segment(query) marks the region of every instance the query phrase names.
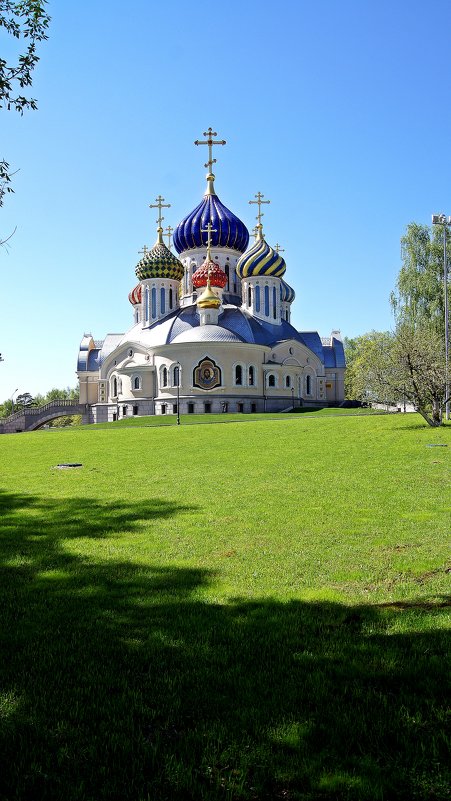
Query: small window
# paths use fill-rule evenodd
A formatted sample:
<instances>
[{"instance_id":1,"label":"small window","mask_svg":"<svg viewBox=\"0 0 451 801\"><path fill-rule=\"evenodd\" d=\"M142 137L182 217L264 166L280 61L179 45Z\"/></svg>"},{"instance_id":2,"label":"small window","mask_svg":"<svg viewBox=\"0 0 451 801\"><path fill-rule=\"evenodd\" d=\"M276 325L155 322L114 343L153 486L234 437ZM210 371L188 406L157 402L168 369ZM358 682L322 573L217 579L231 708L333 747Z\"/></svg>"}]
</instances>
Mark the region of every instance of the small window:
<instances>
[{"instance_id":1,"label":"small window","mask_svg":"<svg viewBox=\"0 0 451 801\"><path fill-rule=\"evenodd\" d=\"M133 380L133 386L134 390L140 390L141 388L141 380L139 376L135 376Z\"/></svg>"},{"instance_id":2,"label":"small window","mask_svg":"<svg viewBox=\"0 0 451 801\"><path fill-rule=\"evenodd\" d=\"M188 414L193 414L194 412L194 403L190 402L188 404Z\"/></svg>"},{"instance_id":3,"label":"small window","mask_svg":"<svg viewBox=\"0 0 451 801\"><path fill-rule=\"evenodd\" d=\"M177 414L177 403L174 403L172 409L173 407L173 414Z\"/></svg>"},{"instance_id":4,"label":"small window","mask_svg":"<svg viewBox=\"0 0 451 801\"><path fill-rule=\"evenodd\" d=\"M251 413L256 413L257 409L257 407L256 403L251 403Z\"/></svg>"},{"instance_id":5,"label":"small window","mask_svg":"<svg viewBox=\"0 0 451 801\"><path fill-rule=\"evenodd\" d=\"M248 307L251 307L252 303L252 297L251 286L249 286L248 289Z\"/></svg>"},{"instance_id":6,"label":"small window","mask_svg":"<svg viewBox=\"0 0 451 801\"><path fill-rule=\"evenodd\" d=\"M254 366L250 366L248 372L248 382L249 386L254 386L255 384L255 370Z\"/></svg>"},{"instance_id":7,"label":"small window","mask_svg":"<svg viewBox=\"0 0 451 801\"><path fill-rule=\"evenodd\" d=\"M258 284L255 289L255 308L256 312L260 312L260 287Z\"/></svg>"},{"instance_id":8,"label":"small window","mask_svg":"<svg viewBox=\"0 0 451 801\"><path fill-rule=\"evenodd\" d=\"M242 385L243 374L242 367L241 365L236 365L235 370L235 385L240 386Z\"/></svg>"},{"instance_id":9,"label":"small window","mask_svg":"<svg viewBox=\"0 0 451 801\"><path fill-rule=\"evenodd\" d=\"M166 404L162 404L161 407L161 414L164 415L166 414L167 408Z\"/></svg>"},{"instance_id":10,"label":"small window","mask_svg":"<svg viewBox=\"0 0 451 801\"><path fill-rule=\"evenodd\" d=\"M291 380L290 376L286 376L285 380L285 384L286 388L290 388L291 386Z\"/></svg>"},{"instance_id":11,"label":"small window","mask_svg":"<svg viewBox=\"0 0 451 801\"><path fill-rule=\"evenodd\" d=\"M180 368L177 364L174 368L173 373L173 386L178 387L180 384Z\"/></svg>"},{"instance_id":12,"label":"small window","mask_svg":"<svg viewBox=\"0 0 451 801\"><path fill-rule=\"evenodd\" d=\"M238 413L243 413L244 411L244 404L242 403L238 403L237 405Z\"/></svg>"},{"instance_id":13,"label":"small window","mask_svg":"<svg viewBox=\"0 0 451 801\"><path fill-rule=\"evenodd\" d=\"M123 406L123 417L127 416L127 406Z\"/></svg>"},{"instance_id":14,"label":"small window","mask_svg":"<svg viewBox=\"0 0 451 801\"><path fill-rule=\"evenodd\" d=\"M276 319L277 313L277 298L276 289L277 288L273 287L273 318Z\"/></svg>"},{"instance_id":15,"label":"small window","mask_svg":"<svg viewBox=\"0 0 451 801\"><path fill-rule=\"evenodd\" d=\"M160 293L160 308L161 314L165 314L165 288L161 286Z\"/></svg>"},{"instance_id":16,"label":"small window","mask_svg":"<svg viewBox=\"0 0 451 801\"><path fill-rule=\"evenodd\" d=\"M169 290L169 307L172 311L173 305L173 291L172 286Z\"/></svg>"},{"instance_id":17,"label":"small window","mask_svg":"<svg viewBox=\"0 0 451 801\"><path fill-rule=\"evenodd\" d=\"M207 414L211 413L211 406L212 406L211 402L205 402L204 405L204 412Z\"/></svg>"},{"instance_id":18,"label":"small window","mask_svg":"<svg viewBox=\"0 0 451 801\"><path fill-rule=\"evenodd\" d=\"M310 375L307 375L306 380L306 394L309 395L311 394L311 379Z\"/></svg>"},{"instance_id":19,"label":"small window","mask_svg":"<svg viewBox=\"0 0 451 801\"><path fill-rule=\"evenodd\" d=\"M151 313L152 319L156 319L156 297L157 297L156 293L156 289L154 286L151 291Z\"/></svg>"},{"instance_id":20,"label":"small window","mask_svg":"<svg viewBox=\"0 0 451 801\"><path fill-rule=\"evenodd\" d=\"M276 385L275 375L274 374L270 374L268 377L268 386L271 387L275 387Z\"/></svg>"},{"instance_id":21,"label":"small window","mask_svg":"<svg viewBox=\"0 0 451 801\"><path fill-rule=\"evenodd\" d=\"M117 413L113 412L112 418L114 423L117 419Z\"/></svg>"},{"instance_id":22,"label":"small window","mask_svg":"<svg viewBox=\"0 0 451 801\"><path fill-rule=\"evenodd\" d=\"M139 406L135 405L133 407L133 415L136 416L138 415L138 407Z\"/></svg>"},{"instance_id":23,"label":"small window","mask_svg":"<svg viewBox=\"0 0 451 801\"><path fill-rule=\"evenodd\" d=\"M221 406L222 410L223 413L227 413L228 409L228 403L226 402L222 402Z\"/></svg>"},{"instance_id":24,"label":"small window","mask_svg":"<svg viewBox=\"0 0 451 801\"><path fill-rule=\"evenodd\" d=\"M265 286L264 291L264 312L266 317L269 317L270 310L269 307L269 286Z\"/></svg>"},{"instance_id":25,"label":"small window","mask_svg":"<svg viewBox=\"0 0 451 801\"><path fill-rule=\"evenodd\" d=\"M161 374L162 378L161 382L163 387L167 387L168 383L168 372L166 367L163 367L162 370Z\"/></svg>"}]
</instances>

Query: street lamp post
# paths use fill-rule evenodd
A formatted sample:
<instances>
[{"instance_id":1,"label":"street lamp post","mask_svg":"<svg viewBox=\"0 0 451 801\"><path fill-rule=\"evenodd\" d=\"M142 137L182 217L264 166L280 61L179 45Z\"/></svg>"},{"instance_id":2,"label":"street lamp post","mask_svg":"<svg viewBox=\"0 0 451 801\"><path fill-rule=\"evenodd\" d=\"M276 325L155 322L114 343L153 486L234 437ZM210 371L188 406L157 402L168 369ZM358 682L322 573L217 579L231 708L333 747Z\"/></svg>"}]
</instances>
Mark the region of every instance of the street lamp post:
<instances>
[{"instance_id":1,"label":"street lamp post","mask_svg":"<svg viewBox=\"0 0 451 801\"><path fill-rule=\"evenodd\" d=\"M178 361L176 364L177 374L177 425L180 425L180 377L181 365Z\"/></svg>"},{"instance_id":2,"label":"street lamp post","mask_svg":"<svg viewBox=\"0 0 451 801\"><path fill-rule=\"evenodd\" d=\"M444 304L445 326L445 417L448 422L450 418L449 387L449 341L448 286L447 242L446 239L447 232L447 228L451 226L451 216L446 217L443 213L439 215L432 215L432 223L435 225L443 225L443 269L444 291Z\"/></svg>"},{"instance_id":3,"label":"street lamp post","mask_svg":"<svg viewBox=\"0 0 451 801\"><path fill-rule=\"evenodd\" d=\"M18 388L16 389L15 389L11 396L10 401L11 399L12 409L12 414L14 414L14 399L13 401L14 395L18 392Z\"/></svg>"}]
</instances>

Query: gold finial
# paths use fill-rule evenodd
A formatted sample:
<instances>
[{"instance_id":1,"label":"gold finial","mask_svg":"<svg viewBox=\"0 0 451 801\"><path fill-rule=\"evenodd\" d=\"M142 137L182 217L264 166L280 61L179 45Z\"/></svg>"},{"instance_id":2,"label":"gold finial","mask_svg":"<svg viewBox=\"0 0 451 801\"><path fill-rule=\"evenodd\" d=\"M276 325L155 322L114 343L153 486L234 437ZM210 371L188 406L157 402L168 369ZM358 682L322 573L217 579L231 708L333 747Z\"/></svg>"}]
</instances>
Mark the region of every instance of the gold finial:
<instances>
[{"instance_id":1,"label":"gold finial","mask_svg":"<svg viewBox=\"0 0 451 801\"><path fill-rule=\"evenodd\" d=\"M197 301L197 306L201 308L219 308L221 302L219 297L213 292L211 288L210 275L211 270L209 268L207 278L207 284L205 290Z\"/></svg>"},{"instance_id":2,"label":"gold finial","mask_svg":"<svg viewBox=\"0 0 451 801\"><path fill-rule=\"evenodd\" d=\"M147 256L146 255L148 251L148 247L145 245L144 244L142 250L138 251L139 254L143 254L143 256Z\"/></svg>"},{"instance_id":3,"label":"gold finial","mask_svg":"<svg viewBox=\"0 0 451 801\"><path fill-rule=\"evenodd\" d=\"M211 235L213 232L217 232L217 229L213 229L211 220L210 220L207 225L205 229L201 229L202 234L204 232L208 233L207 240L207 254L206 259L207 261L211 261Z\"/></svg>"},{"instance_id":4,"label":"gold finial","mask_svg":"<svg viewBox=\"0 0 451 801\"><path fill-rule=\"evenodd\" d=\"M274 247L274 248L278 253L285 252L285 249L281 247L281 245L277 242Z\"/></svg>"},{"instance_id":5,"label":"gold finial","mask_svg":"<svg viewBox=\"0 0 451 801\"><path fill-rule=\"evenodd\" d=\"M164 204L164 199L160 194L156 199L155 204L149 204L149 208L159 208L159 213L157 221L158 225L157 232L158 236L157 243L160 244L164 244L162 239L163 229L161 224L164 219L161 212L162 208L169 208L172 204Z\"/></svg>"},{"instance_id":6,"label":"gold finial","mask_svg":"<svg viewBox=\"0 0 451 801\"><path fill-rule=\"evenodd\" d=\"M261 219L264 215L261 211L261 205L268 204L272 201L268 200L263 200L264 195L259 191L255 196L256 200L249 201L249 204L257 204L259 209L256 218L259 224L255 227L260 230L258 230L256 238L263 238L263 229Z\"/></svg>"},{"instance_id":7,"label":"gold finial","mask_svg":"<svg viewBox=\"0 0 451 801\"><path fill-rule=\"evenodd\" d=\"M169 250L171 250L172 244L172 232L174 231L174 227L173 229L170 225L165 229L165 234L168 238L168 246Z\"/></svg>"}]
</instances>

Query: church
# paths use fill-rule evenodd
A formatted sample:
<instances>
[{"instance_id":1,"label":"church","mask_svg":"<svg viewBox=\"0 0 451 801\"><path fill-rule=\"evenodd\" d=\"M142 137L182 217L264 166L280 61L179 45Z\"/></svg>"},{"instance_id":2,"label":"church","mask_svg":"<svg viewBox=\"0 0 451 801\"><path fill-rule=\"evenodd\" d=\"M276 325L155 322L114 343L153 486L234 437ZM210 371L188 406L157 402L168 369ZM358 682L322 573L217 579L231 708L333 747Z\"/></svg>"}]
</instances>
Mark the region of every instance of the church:
<instances>
[{"instance_id":1,"label":"church","mask_svg":"<svg viewBox=\"0 0 451 801\"><path fill-rule=\"evenodd\" d=\"M125 334L108 334L100 342L87 333L81 340L77 366L81 403L86 404L85 422L97 423L116 420L126 416L226 413L279 412L301 406L336 406L344 400L345 362L343 344L339 331L332 331L330 337L322 338L316 332L295 330L290 321L295 292L285 280L287 266L278 249L266 243L262 223L262 205L268 202L259 191L252 202L258 209L252 244L245 224L222 203L215 189L213 146L225 144L211 128L195 144L208 146L206 189L202 200L176 227L164 235L162 209L170 207L159 194L151 208L158 208L157 239L152 249L145 248L135 270L137 282L128 297L132 310L132 326Z\"/></svg>"}]
</instances>

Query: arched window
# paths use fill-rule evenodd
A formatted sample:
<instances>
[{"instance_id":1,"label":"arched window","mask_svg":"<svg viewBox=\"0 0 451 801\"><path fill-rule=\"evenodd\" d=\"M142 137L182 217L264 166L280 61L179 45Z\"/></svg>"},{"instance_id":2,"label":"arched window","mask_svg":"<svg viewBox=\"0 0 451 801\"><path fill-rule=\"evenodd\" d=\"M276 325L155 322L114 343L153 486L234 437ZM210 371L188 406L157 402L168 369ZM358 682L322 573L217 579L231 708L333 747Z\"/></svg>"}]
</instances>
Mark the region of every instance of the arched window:
<instances>
[{"instance_id":1,"label":"arched window","mask_svg":"<svg viewBox=\"0 0 451 801\"><path fill-rule=\"evenodd\" d=\"M251 286L248 286L248 304L247 302L248 307L251 307L252 303L252 297Z\"/></svg>"},{"instance_id":2,"label":"arched window","mask_svg":"<svg viewBox=\"0 0 451 801\"><path fill-rule=\"evenodd\" d=\"M227 290L229 290L229 264L226 264L225 267L225 271L227 278Z\"/></svg>"},{"instance_id":3,"label":"arched window","mask_svg":"<svg viewBox=\"0 0 451 801\"><path fill-rule=\"evenodd\" d=\"M169 307L171 311L173 307L173 291L172 287L170 288L169 289Z\"/></svg>"},{"instance_id":4,"label":"arched window","mask_svg":"<svg viewBox=\"0 0 451 801\"><path fill-rule=\"evenodd\" d=\"M235 385L240 386L242 385L243 379L243 373L242 366L240 365L236 365L235 370Z\"/></svg>"},{"instance_id":5,"label":"arched window","mask_svg":"<svg viewBox=\"0 0 451 801\"><path fill-rule=\"evenodd\" d=\"M149 319L149 289L150 288L146 287L145 294L145 317L146 323Z\"/></svg>"},{"instance_id":6,"label":"arched window","mask_svg":"<svg viewBox=\"0 0 451 801\"><path fill-rule=\"evenodd\" d=\"M273 315L274 319L276 319L277 313L277 306L276 302L277 298L276 289L277 288L273 287Z\"/></svg>"},{"instance_id":7,"label":"arched window","mask_svg":"<svg viewBox=\"0 0 451 801\"><path fill-rule=\"evenodd\" d=\"M309 375L307 375L306 380L306 394L309 395L311 394L311 376Z\"/></svg>"},{"instance_id":8,"label":"arched window","mask_svg":"<svg viewBox=\"0 0 451 801\"><path fill-rule=\"evenodd\" d=\"M268 377L268 387L275 387L276 385L276 381L275 376L274 374L270 374Z\"/></svg>"},{"instance_id":9,"label":"arched window","mask_svg":"<svg viewBox=\"0 0 451 801\"><path fill-rule=\"evenodd\" d=\"M288 308L285 312L285 317L286 321L289 321L289 315Z\"/></svg>"},{"instance_id":10,"label":"arched window","mask_svg":"<svg viewBox=\"0 0 451 801\"><path fill-rule=\"evenodd\" d=\"M260 312L260 287L258 284L255 289L255 308L256 312Z\"/></svg>"},{"instance_id":11,"label":"arched window","mask_svg":"<svg viewBox=\"0 0 451 801\"><path fill-rule=\"evenodd\" d=\"M285 380L285 384L286 388L290 388L291 386L291 378L290 376L286 376Z\"/></svg>"},{"instance_id":12,"label":"arched window","mask_svg":"<svg viewBox=\"0 0 451 801\"><path fill-rule=\"evenodd\" d=\"M248 371L248 382L249 386L254 386L255 384L255 370L254 366L250 365Z\"/></svg>"},{"instance_id":13,"label":"arched window","mask_svg":"<svg viewBox=\"0 0 451 801\"><path fill-rule=\"evenodd\" d=\"M133 380L133 389L136 390L140 390L141 388L141 379L139 376L135 376Z\"/></svg>"},{"instance_id":14,"label":"arched window","mask_svg":"<svg viewBox=\"0 0 451 801\"><path fill-rule=\"evenodd\" d=\"M160 310L161 314L165 314L165 288L161 286L160 293Z\"/></svg>"},{"instance_id":15,"label":"arched window","mask_svg":"<svg viewBox=\"0 0 451 801\"><path fill-rule=\"evenodd\" d=\"M269 307L269 287L265 285L264 292L264 307L265 316L269 317L269 312L270 314Z\"/></svg>"},{"instance_id":16,"label":"arched window","mask_svg":"<svg viewBox=\"0 0 451 801\"><path fill-rule=\"evenodd\" d=\"M175 365L173 369L173 386L178 387L176 386L180 386L180 369L179 365Z\"/></svg>"},{"instance_id":17,"label":"arched window","mask_svg":"<svg viewBox=\"0 0 451 801\"><path fill-rule=\"evenodd\" d=\"M166 367L165 366L162 368L161 375L161 384L163 387L167 387L168 383L168 372Z\"/></svg>"},{"instance_id":18,"label":"arched window","mask_svg":"<svg viewBox=\"0 0 451 801\"><path fill-rule=\"evenodd\" d=\"M155 319L156 315L156 289L154 286L151 291L151 313L152 319Z\"/></svg>"},{"instance_id":19,"label":"arched window","mask_svg":"<svg viewBox=\"0 0 451 801\"><path fill-rule=\"evenodd\" d=\"M118 392L119 394L122 393L122 380L123 379L119 378L117 384Z\"/></svg>"},{"instance_id":20,"label":"arched window","mask_svg":"<svg viewBox=\"0 0 451 801\"><path fill-rule=\"evenodd\" d=\"M112 393L113 397L117 397L118 391L118 387L117 378L115 377L113 377L112 382Z\"/></svg>"}]
</instances>

